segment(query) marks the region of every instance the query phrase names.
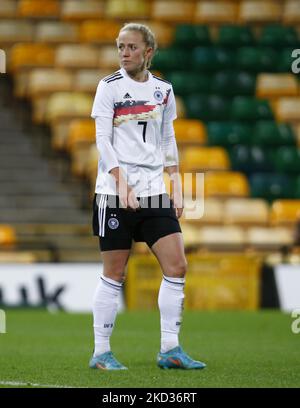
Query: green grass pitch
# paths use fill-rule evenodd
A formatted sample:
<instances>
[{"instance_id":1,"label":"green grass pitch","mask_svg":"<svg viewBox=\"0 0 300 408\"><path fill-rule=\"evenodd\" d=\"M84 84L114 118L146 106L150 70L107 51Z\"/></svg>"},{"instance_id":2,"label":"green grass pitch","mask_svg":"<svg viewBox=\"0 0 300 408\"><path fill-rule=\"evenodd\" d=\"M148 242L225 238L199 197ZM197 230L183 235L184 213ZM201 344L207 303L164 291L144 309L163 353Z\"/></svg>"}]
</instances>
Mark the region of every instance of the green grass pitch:
<instances>
[{"instance_id":1,"label":"green grass pitch","mask_svg":"<svg viewBox=\"0 0 300 408\"><path fill-rule=\"evenodd\" d=\"M159 348L159 315L157 311L124 312L118 315L115 330L111 339L112 349L119 360L128 367L129 371L109 372L88 369L88 362L91 355L93 346L92 315L81 314L51 313L39 310L6 310L7 333L0 335L0 387L36 387L41 386L100 387L171 388L232 387L300 387L300 334L293 334L291 329L292 317L279 311L235 312L207 312L185 311L180 337L182 346L191 356L207 363L207 368L199 371L161 370L156 367L156 355Z\"/></svg>"}]
</instances>

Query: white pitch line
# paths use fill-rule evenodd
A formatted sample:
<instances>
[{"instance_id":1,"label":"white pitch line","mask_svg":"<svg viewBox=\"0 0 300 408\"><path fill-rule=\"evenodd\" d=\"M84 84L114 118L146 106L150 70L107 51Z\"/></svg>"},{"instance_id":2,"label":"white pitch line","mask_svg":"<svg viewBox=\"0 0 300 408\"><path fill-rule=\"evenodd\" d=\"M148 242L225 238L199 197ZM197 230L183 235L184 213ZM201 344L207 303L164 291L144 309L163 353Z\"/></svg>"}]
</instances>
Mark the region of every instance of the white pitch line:
<instances>
[{"instance_id":1,"label":"white pitch line","mask_svg":"<svg viewBox=\"0 0 300 408\"><path fill-rule=\"evenodd\" d=\"M0 385L22 386L40 387L51 388L87 388L85 387L79 387L73 386L59 385L43 384L27 382L9 381L0 381Z\"/></svg>"}]
</instances>

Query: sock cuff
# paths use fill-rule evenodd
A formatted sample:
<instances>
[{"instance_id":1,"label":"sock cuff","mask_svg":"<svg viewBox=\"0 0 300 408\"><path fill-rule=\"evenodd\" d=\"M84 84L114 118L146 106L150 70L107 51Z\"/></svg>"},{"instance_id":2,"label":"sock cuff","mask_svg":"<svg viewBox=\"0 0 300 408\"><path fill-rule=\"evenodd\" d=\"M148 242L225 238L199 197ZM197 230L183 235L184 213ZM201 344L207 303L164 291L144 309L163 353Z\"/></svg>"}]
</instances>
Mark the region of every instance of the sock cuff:
<instances>
[{"instance_id":1,"label":"sock cuff","mask_svg":"<svg viewBox=\"0 0 300 408\"><path fill-rule=\"evenodd\" d=\"M178 285L178 287L183 286L184 286L185 282L185 278L178 278L170 277L163 275L163 279L167 282L169 283Z\"/></svg>"},{"instance_id":2,"label":"sock cuff","mask_svg":"<svg viewBox=\"0 0 300 408\"><path fill-rule=\"evenodd\" d=\"M101 279L103 282L105 284L117 290L120 290L122 288L123 284L117 281L111 279L107 277L105 277L102 275L101 274Z\"/></svg>"}]
</instances>

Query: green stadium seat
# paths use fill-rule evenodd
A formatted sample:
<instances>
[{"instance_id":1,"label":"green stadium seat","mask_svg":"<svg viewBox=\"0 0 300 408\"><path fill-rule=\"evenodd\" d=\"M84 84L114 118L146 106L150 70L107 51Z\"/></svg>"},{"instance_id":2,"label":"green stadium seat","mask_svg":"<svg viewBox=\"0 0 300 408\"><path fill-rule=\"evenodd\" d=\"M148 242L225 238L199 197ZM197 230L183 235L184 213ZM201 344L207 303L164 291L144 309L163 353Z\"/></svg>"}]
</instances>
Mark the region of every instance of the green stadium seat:
<instances>
[{"instance_id":1,"label":"green stadium seat","mask_svg":"<svg viewBox=\"0 0 300 408\"><path fill-rule=\"evenodd\" d=\"M219 71L213 75L212 84L212 92L214 93L231 96L240 95L254 95L256 87L256 78L255 74L244 72L239 72L229 71Z\"/></svg>"},{"instance_id":2,"label":"green stadium seat","mask_svg":"<svg viewBox=\"0 0 300 408\"><path fill-rule=\"evenodd\" d=\"M278 53L274 49L265 47L264 48L252 47L242 47L237 50L236 59L236 65L237 69L242 70L257 72L273 72L277 70L278 58Z\"/></svg>"},{"instance_id":3,"label":"green stadium seat","mask_svg":"<svg viewBox=\"0 0 300 408\"><path fill-rule=\"evenodd\" d=\"M261 119L272 119L273 115L272 111L267 100L259 100L254 98L241 96L236 96L233 100L231 108L231 116L232 120L239 120L243 121L244 120L253 121Z\"/></svg>"},{"instance_id":4,"label":"green stadium seat","mask_svg":"<svg viewBox=\"0 0 300 408\"><path fill-rule=\"evenodd\" d=\"M209 122L207 125L207 136L209 145L217 145L226 147L238 144L246 145L251 143L252 129L251 125L240 122Z\"/></svg>"},{"instance_id":5,"label":"green stadium seat","mask_svg":"<svg viewBox=\"0 0 300 408\"><path fill-rule=\"evenodd\" d=\"M228 119L230 112L230 105L227 99L218 95L205 95L193 94L185 97L185 104L188 118L195 118L199 119L203 121L211 121L224 120Z\"/></svg>"},{"instance_id":6,"label":"green stadium seat","mask_svg":"<svg viewBox=\"0 0 300 408\"><path fill-rule=\"evenodd\" d=\"M295 48L284 48L279 52L279 56L277 66L277 72L283 72L281 73L291 72L291 66L294 60L294 58L292 58L292 53L294 49Z\"/></svg>"},{"instance_id":7,"label":"green stadium seat","mask_svg":"<svg viewBox=\"0 0 300 408\"><path fill-rule=\"evenodd\" d=\"M164 71L179 70L185 70L189 68L190 54L189 52L183 49L177 48L169 48L165 49L161 49L158 51L153 59L152 65L154 70Z\"/></svg>"},{"instance_id":8,"label":"green stadium seat","mask_svg":"<svg viewBox=\"0 0 300 408\"><path fill-rule=\"evenodd\" d=\"M184 24L180 24L176 26L174 42L175 46L193 47L199 45L209 45L211 42L209 29L207 25L198 25Z\"/></svg>"},{"instance_id":9,"label":"green stadium seat","mask_svg":"<svg viewBox=\"0 0 300 408\"><path fill-rule=\"evenodd\" d=\"M282 146L275 151L273 156L274 164L275 169L279 172L288 173L296 173L300 174L300 149L295 147L287 146Z\"/></svg>"},{"instance_id":10,"label":"green stadium seat","mask_svg":"<svg viewBox=\"0 0 300 408\"><path fill-rule=\"evenodd\" d=\"M263 120L255 123L253 134L253 144L261 145L266 146L274 146L289 145L296 146L296 139L292 129L289 124L281 123L279 124L274 121L270 120L265 121Z\"/></svg>"},{"instance_id":11,"label":"green stadium seat","mask_svg":"<svg viewBox=\"0 0 300 408\"><path fill-rule=\"evenodd\" d=\"M263 198L269 201L282 198L293 198L295 194L295 182L294 178L289 176L285 174L271 173L253 173L249 178L250 188L252 197Z\"/></svg>"},{"instance_id":12,"label":"green stadium seat","mask_svg":"<svg viewBox=\"0 0 300 408\"><path fill-rule=\"evenodd\" d=\"M264 46L278 47L278 48L286 46L291 47L299 45L299 41L297 33L295 27L291 26L284 26L277 24L269 25L263 27L260 37L258 40L258 44Z\"/></svg>"},{"instance_id":13,"label":"green stadium seat","mask_svg":"<svg viewBox=\"0 0 300 408\"><path fill-rule=\"evenodd\" d=\"M273 167L269 152L265 149L263 149L259 146L254 146L238 145L230 149L229 153L233 171L234 170L246 173L250 173L268 171L272 171Z\"/></svg>"},{"instance_id":14,"label":"green stadium seat","mask_svg":"<svg viewBox=\"0 0 300 408\"><path fill-rule=\"evenodd\" d=\"M168 74L164 77L171 82L173 86L176 95L188 95L197 92L206 94L210 93L211 89L211 79L210 75L206 74L197 73L191 72L187 72L173 71Z\"/></svg>"},{"instance_id":15,"label":"green stadium seat","mask_svg":"<svg viewBox=\"0 0 300 408\"><path fill-rule=\"evenodd\" d=\"M199 47L194 47L192 54L192 65L194 69L204 71L209 70L218 71L224 69L232 69L235 59L234 53L232 50L220 47Z\"/></svg>"},{"instance_id":16,"label":"green stadium seat","mask_svg":"<svg viewBox=\"0 0 300 408\"><path fill-rule=\"evenodd\" d=\"M239 47L246 46L250 45L250 46L255 44L255 39L250 27L248 26L228 25L224 25L219 28L218 35L217 43L221 46Z\"/></svg>"}]
</instances>

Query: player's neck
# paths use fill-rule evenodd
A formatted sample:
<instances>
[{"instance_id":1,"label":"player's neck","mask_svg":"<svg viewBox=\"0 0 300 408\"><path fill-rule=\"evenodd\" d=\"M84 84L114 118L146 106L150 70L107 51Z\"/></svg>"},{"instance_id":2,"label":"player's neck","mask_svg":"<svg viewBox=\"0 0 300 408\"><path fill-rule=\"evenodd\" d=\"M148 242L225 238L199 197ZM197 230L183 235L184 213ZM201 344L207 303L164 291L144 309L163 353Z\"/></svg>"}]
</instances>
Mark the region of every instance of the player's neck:
<instances>
[{"instance_id":1,"label":"player's neck","mask_svg":"<svg viewBox=\"0 0 300 408\"><path fill-rule=\"evenodd\" d=\"M146 82L148 79L148 72L147 70L143 70L141 71L136 71L130 72L126 71L128 76L132 79L138 82Z\"/></svg>"}]
</instances>

